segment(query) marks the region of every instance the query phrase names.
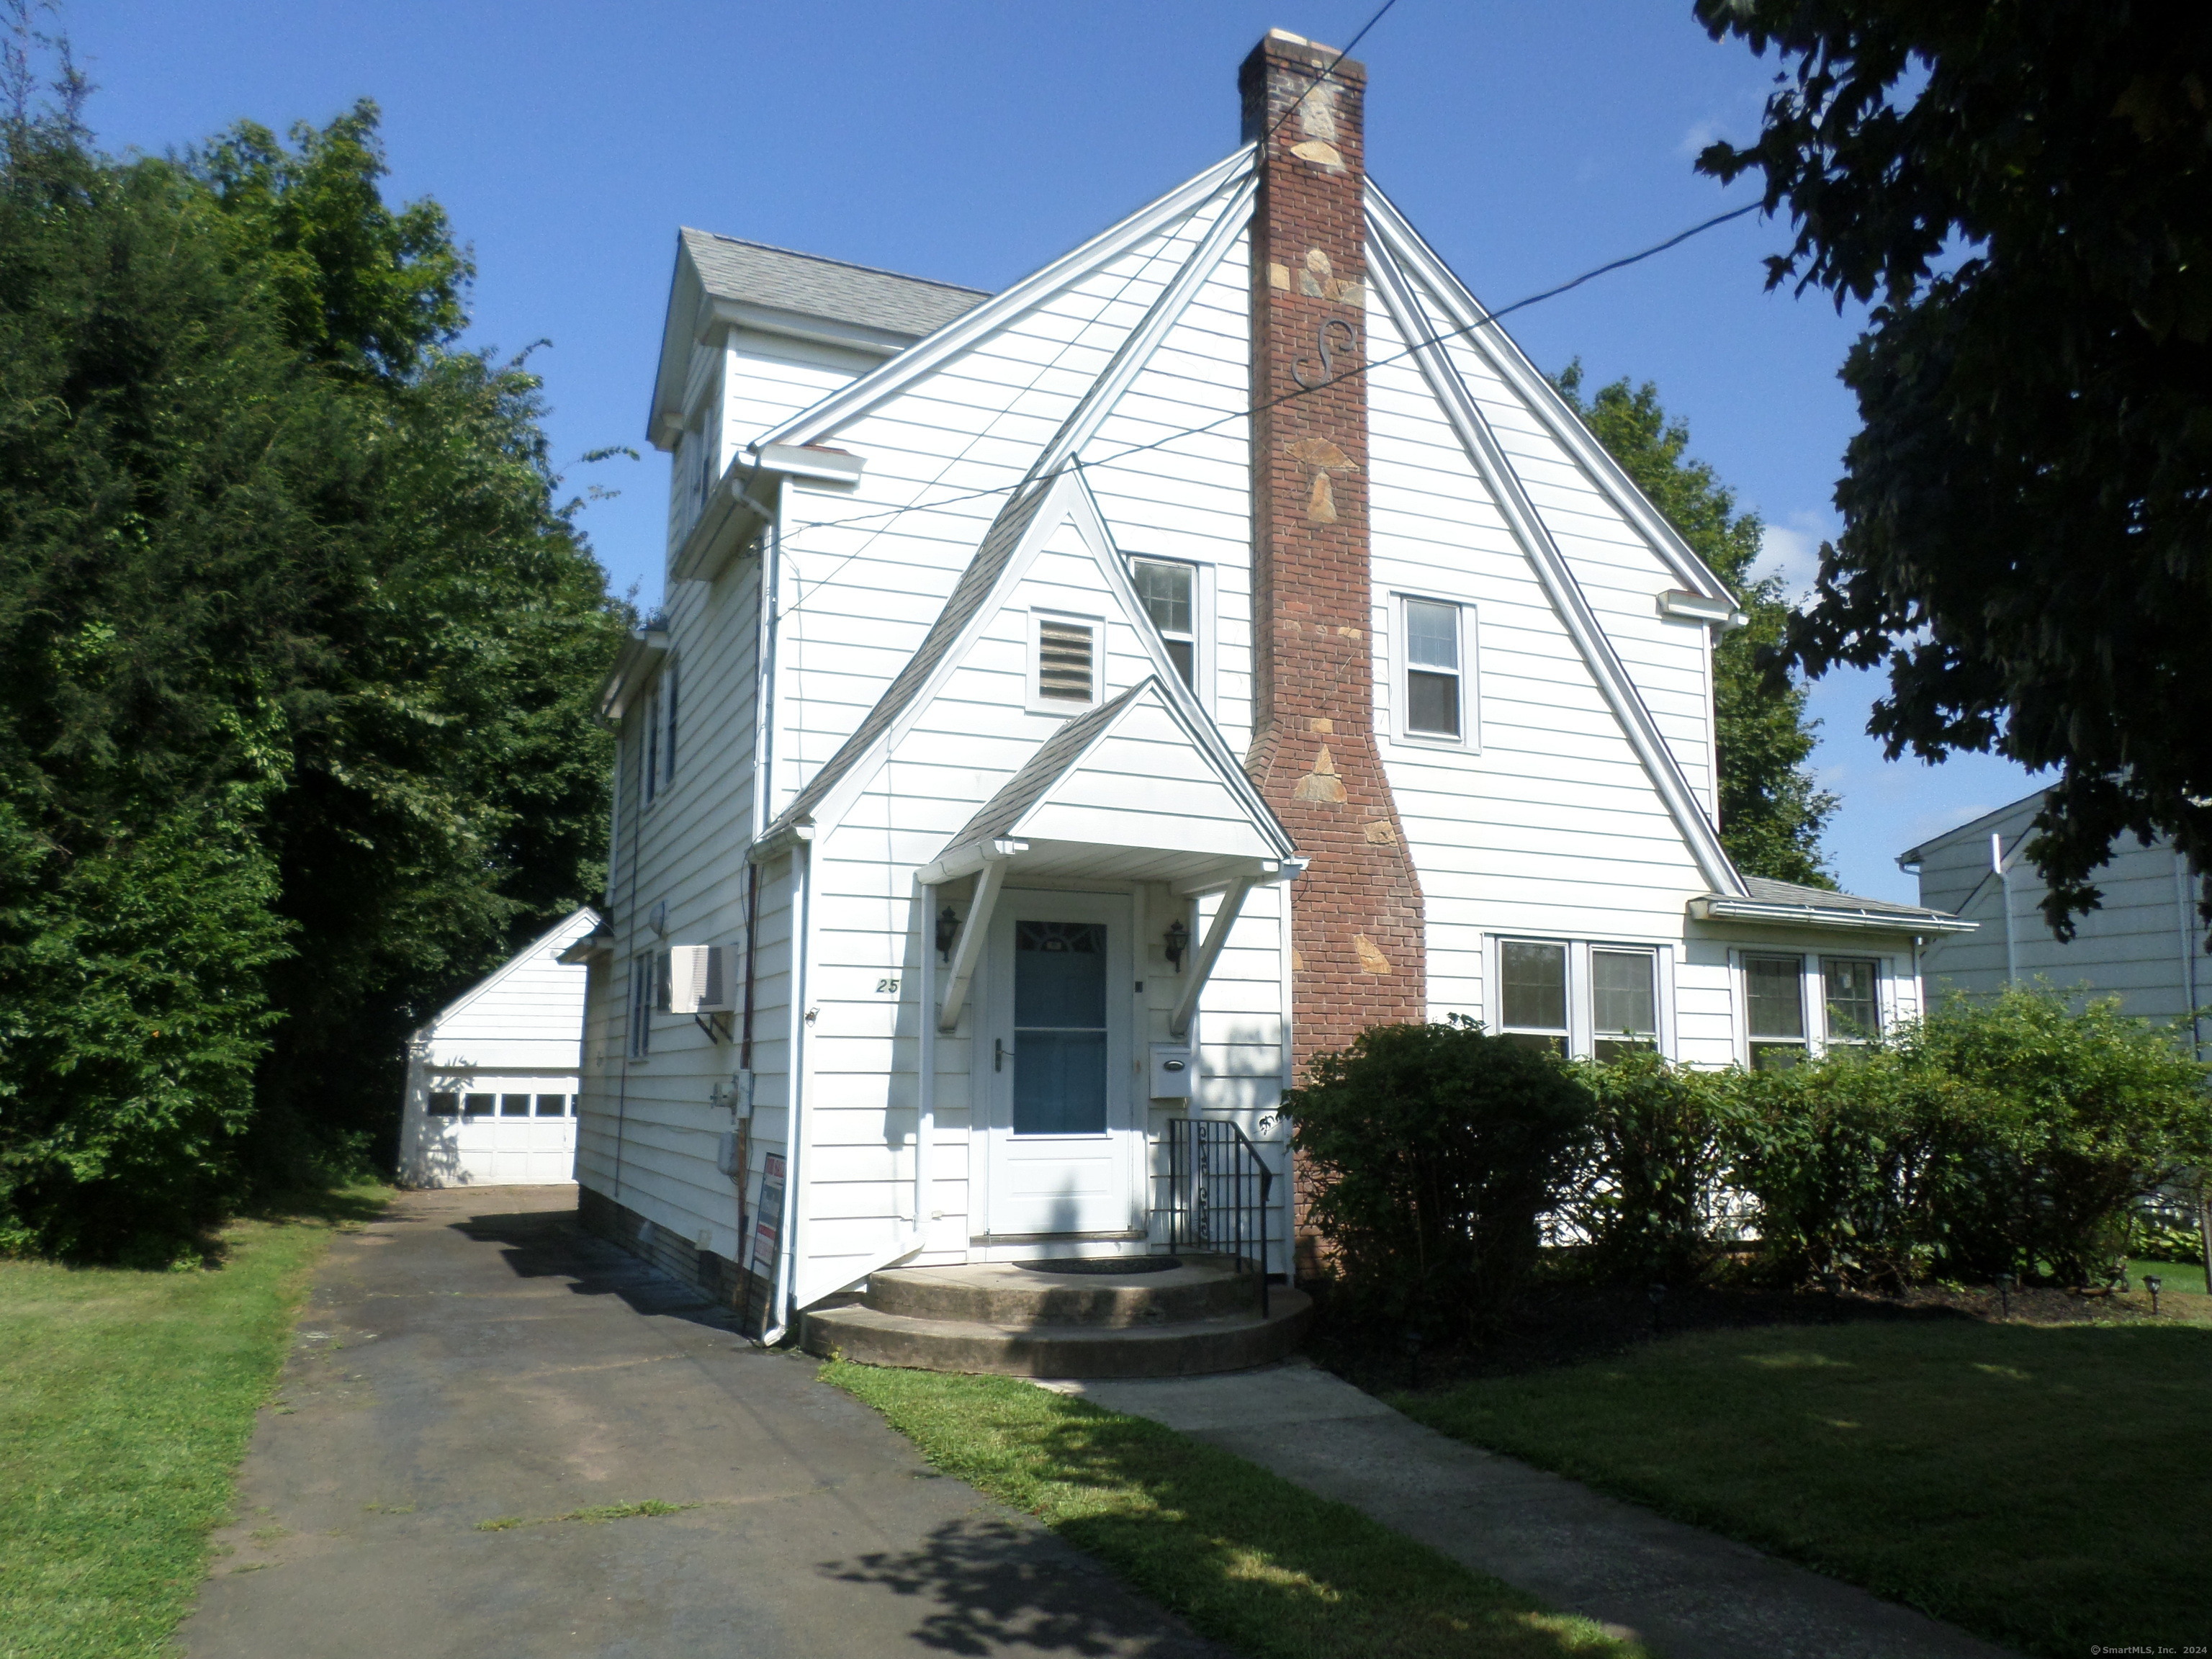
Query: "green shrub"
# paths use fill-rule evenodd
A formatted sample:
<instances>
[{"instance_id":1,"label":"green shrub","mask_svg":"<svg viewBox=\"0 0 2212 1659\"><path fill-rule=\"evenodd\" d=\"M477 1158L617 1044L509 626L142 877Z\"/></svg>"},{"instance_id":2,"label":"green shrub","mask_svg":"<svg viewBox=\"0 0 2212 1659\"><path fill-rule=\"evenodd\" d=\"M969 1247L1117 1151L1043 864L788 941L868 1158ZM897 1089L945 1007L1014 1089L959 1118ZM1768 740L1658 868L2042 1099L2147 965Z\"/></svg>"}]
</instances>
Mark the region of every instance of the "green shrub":
<instances>
[{"instance_id":1,"label":"green shrub","mask_svg":"<svg viewBox=\"0 0 2212 1659\"><path fill-rule=\"evenodd\" d=\"M2021 1116L2003 1098L1936 1071L1911 1053L1880 1048L1867 1052L1839 1051L1784 1071L1735 1074L1745 1109L1733 1125L1728 1179L1757 1200L1764 1264L1793 1281L1817 1278L1873 1289L1896 1290L1943 1267L1954 1273L1990 1228L1992 1195L2017 1160Z\"/></svg>"},{"instance_id":2,"label":"green shrub","mask_svg":"<svg viewBox=\"0 0 2212 1659\"><path fill-rule=\"evenodd\" d=\"M1680 1283L1694 1278L1710 1263L1726 1229L1724 1174L1741 1108L1735 1074L1705 1072L1674 1065L1656 1054L1638 1054L1607 1064L1583 1062L1576 1070L1595 1105L1584 1163L1562 1215L1589 1240L1589 1259L1595 1271L1605 1278Z\"/></svg>"},{"instance_id":3,"label":"green shrub","mask_svg":"<svg viewBox=\"0 0 2212 1659\"><path fill-rule=\"evenodd\" d=\"M1407 1024L1370 1027L1346 1049L1315 1056L1307 1085L1287 1097L1309 1201L1309 1218L1329 1245L1324 1267L1347 1310L1439 1336L1465 1334L1504 1304L1535 1262L1538 1218L1556 1207L1576 1168L1592 1109L1589 1092L1561 1060L1492 1036L1465 1020L1439 1024Z\"/></svg>"},{"instance_id":4,"label":"green shrub","mask_svg":"<svg viewBox=\"0 0 2212 1659\"><path fill-rule=\"evenodd\" d=\"M2067 1285L2100 1279L2124 1252L2139 1201L2212 1161L2212 1097L2207 1095L2208 1069L2186 1054L2172 1030L2121 1014L2117 997L2075 1007L2066 995L2040 985L2012 988L1996 998L1972 1003L1955 998L1902 1037L1899 1048L1908 1063L2002 1098L2017 1117L2013 1134L1986 1164L1988 1184L1975 1203L1960 1202L1954 1224L1959 1255L1981 1272L2040 1270Z\"/></svg>"}]
</instances>

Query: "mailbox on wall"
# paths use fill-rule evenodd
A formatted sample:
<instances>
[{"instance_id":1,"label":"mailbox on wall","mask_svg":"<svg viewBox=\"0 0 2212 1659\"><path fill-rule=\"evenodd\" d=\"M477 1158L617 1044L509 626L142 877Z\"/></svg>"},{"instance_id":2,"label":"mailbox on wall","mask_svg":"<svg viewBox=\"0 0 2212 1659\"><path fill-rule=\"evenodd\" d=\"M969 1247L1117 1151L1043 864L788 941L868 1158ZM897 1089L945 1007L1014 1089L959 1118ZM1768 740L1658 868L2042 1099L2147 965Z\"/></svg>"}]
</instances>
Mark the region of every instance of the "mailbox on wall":
<instances>
[{"instance_id":1,"label":"mailbox on wall","mask_svg":"<svg viewBox=\"0 0 2212 1659\"><path fill-rule=\"evenodd\" d=\"M1152 1099L1188 1100L1192 1094L1193 1050L1186 1045L1152 1044L1150 1049L1150 1093Z\"/></svg>"}]
</instances>

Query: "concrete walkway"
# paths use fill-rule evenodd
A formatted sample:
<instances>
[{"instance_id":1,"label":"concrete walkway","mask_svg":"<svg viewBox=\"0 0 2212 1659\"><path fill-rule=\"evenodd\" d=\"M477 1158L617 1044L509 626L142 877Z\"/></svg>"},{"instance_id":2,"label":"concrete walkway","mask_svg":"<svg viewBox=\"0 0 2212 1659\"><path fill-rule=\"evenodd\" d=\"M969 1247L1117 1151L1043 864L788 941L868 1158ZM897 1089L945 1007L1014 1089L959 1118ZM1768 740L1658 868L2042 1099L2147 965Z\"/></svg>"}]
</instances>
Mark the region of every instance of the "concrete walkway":
<instances>
[{"instance_id":1,"label":"concrete walkway","mask_svg":"<svg viewBox=\"0 0 2212 1659\"><path fill-rule=\"evenodd\" d=\"M383 1220L336 1239L301 1326L277 1402L262 1413L241 1478L238 1517L180 1641L198 1659L541 1659L561 1655L874 1659L903 1654L1117 1656L1117 1659L1222 1659L1208 1644L1029 1521L928 1470L907 1442L863 1406L813 1380L817 1361L757 1352L686 1290L578 1229L573 1188L462 1189L402 1195ZM646 1501L693 1506L675 1513L594 1522L562 1517L581 1509ZM530 1523L481 1530L500 1516Z\"/></svg>"},{"instance_id":2,"label":"concrete walkway","mask_svg":"<svg viewBox=\"0 0 2212 1659\"><path fill-rule=\"evenodd\" d=\"M1295 1360L1270 1369L1210 1377L1043 1383L1119 1412L1148 1418L1243 1456L1322 1496L1344 1502L1471 1568L1510 1583L1557 1608L1589 1616L1673 1659L2003 1659L2002 1650L1908 1609L1559 1477L1441 1436L1331 1375Z\"/></svg>"}]
</instances>

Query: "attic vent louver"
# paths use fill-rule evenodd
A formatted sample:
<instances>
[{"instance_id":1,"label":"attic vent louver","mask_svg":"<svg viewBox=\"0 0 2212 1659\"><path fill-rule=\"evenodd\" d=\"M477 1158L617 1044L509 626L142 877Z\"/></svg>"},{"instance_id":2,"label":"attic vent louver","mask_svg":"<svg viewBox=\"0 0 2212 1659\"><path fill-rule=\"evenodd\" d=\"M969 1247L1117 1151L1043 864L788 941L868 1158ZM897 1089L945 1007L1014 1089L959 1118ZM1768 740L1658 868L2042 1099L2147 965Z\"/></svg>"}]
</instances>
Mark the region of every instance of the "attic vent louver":
<instances>
[{"instance_id":1,"label":"attic vent louver","mask_svg":"<svg viewBox=\"0 0 2212 1659\"><path fill-rule=\"evenodd\" d=\"M1046 618L1039 622L1038 694L1040 697L1087 704L1094 699L1093 629L1085 624Z\"/></svg>"}]
</instances>

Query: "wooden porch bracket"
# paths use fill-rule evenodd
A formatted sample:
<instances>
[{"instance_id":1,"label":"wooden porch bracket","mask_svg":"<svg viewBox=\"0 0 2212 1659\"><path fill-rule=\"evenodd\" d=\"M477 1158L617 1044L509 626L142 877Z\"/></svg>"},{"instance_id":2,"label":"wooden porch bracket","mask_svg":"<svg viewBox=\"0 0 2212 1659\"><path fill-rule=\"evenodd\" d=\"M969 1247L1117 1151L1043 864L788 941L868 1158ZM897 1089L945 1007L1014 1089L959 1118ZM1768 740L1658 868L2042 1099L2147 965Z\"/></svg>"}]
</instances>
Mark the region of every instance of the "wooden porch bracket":
<instances>
[{"instance_id":1,"label":"wooden porch bracket","mask_svg":"<svg viewBox=\"0 0 2212 1659\"><path fill-rule=\"evenodd\" d=\"M949 1032L956 1029L975 970L978 965L992 915L1009 865L1006 858L991 859L982 866L968 914L954 948L946 977L944 998L937 1017L939 1030Z\"/></svg>"},{"instance_id":2,"label":"wooden porch bracket","mask_svg":"<svg viewBox=\"0 0 2212 1659\"><path fill-rule=\"evenodd\" d=\"M1226 889L1217 914L1208 927L1192 965L1189 978L1169 1019L1170 1036L1179 1039L1187 1035L1200 995L1248 895L1258 878L1249 875L1239 878Z\"/></svg>"}]
</instances>

